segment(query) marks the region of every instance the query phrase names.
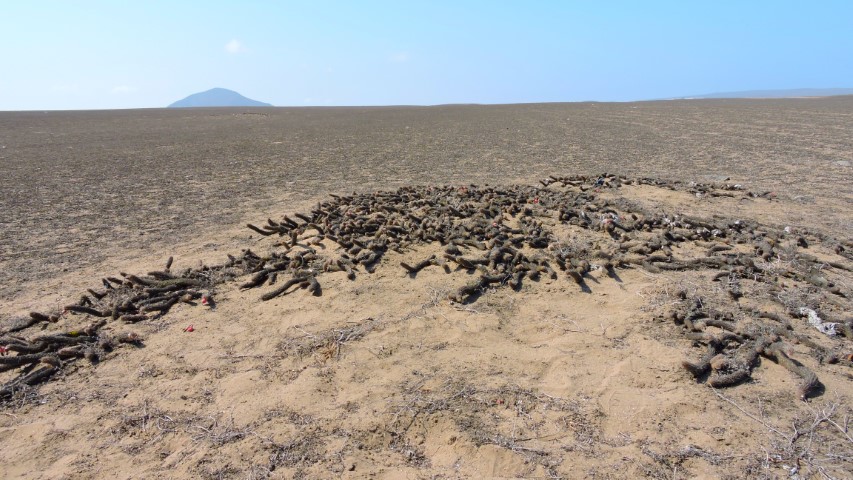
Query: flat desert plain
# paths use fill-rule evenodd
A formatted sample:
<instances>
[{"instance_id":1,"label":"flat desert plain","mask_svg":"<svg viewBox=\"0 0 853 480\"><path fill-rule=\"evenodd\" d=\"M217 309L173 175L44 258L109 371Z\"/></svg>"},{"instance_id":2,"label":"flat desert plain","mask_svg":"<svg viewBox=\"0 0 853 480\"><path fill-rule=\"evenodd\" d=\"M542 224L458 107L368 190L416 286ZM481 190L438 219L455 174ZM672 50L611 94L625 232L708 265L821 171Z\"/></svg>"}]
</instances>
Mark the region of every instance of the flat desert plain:
<instances>
[{"instance_id":1,"label":"flat desert plain","mask_svg":"<svg viewBox=\"0 0 853 480\"><path fill-rule=\"evenodd\" d=\"M352 108L252 108L0 113L0 429L0 478L849 478L853 465L853 308L853 96L808 99Z\"/></svg>"}]
</instances>

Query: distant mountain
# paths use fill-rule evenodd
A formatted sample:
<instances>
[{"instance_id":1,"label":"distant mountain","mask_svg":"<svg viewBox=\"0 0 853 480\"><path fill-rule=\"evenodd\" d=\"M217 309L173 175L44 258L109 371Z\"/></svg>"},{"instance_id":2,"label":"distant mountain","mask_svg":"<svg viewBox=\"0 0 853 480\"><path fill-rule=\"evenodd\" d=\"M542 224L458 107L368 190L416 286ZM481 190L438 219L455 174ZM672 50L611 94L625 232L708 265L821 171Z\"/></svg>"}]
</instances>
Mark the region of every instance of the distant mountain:
<instances>
[{"instance_id":1,"label":"distant mountain","mask_svg":"<svg viewBox=\"0 0 853 480\"><path fill-rule=\"evenodd\" d=\"M183 99L169 105L168 108L212 107L270 107L273 105L247 98L234 91L222 88L214 88L207 91L193 94Z\"/></svg>"},{"instance_id":2,"label":"distant mountain","mask_svg":"<svg viewBox=\"0 0 853 480\"><path fill-rule=\"evenodd\" d=\"M853 95L853 88L803 88L801 89L771 90L760 90L716 93L683 97L678 97L685 99L711 99L734 98L781 98L804 97L821 97L843 95Z\"/></svg>"}]
</instances>

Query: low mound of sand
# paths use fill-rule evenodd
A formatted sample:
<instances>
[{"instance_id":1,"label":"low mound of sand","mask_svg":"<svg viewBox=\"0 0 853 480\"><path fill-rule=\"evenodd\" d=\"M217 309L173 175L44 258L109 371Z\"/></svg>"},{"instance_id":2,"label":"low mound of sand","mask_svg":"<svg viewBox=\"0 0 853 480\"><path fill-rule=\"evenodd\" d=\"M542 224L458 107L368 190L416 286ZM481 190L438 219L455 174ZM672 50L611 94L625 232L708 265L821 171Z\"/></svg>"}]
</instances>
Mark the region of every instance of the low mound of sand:
<instances>
[{"instance_id":1,"label":"low mound of sand","mask_svg":"<svg viewBox=\"0 0 853 480\"><path fill-rule=\"evenodd\" d=\"M851 414L851 242L768 222L786 209L770 194L728 184L690 184L604 175L597 177L551 177L538 185L409 187L390 192L334 197L305 212L251 225L254 239L240 252L187 251L178 246L167 265L129 265L127 272L93 280L83 298L54 311L19 312L0 326L2 401L0 446L5 476L33 478L304 478L585 477L726 478L824 475L843 478L853 454L848 420Z\"/></svg>"}]
</instances>

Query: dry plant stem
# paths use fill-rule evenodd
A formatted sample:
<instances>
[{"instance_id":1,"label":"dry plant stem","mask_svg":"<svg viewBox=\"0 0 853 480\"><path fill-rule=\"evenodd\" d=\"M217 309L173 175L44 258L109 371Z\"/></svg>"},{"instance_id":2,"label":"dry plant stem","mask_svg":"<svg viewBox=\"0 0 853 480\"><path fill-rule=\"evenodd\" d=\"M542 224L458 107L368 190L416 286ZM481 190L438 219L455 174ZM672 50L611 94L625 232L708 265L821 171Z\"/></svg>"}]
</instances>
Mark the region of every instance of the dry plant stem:
<instances>
[{"instance_id":1,"label":"dry plant stem","mask_svg":"<svg viewBox=\"0 0 853 480\"><path fill-rule=\"evenodd\" d=\"M314 276L310 276L307 280L308 284L307 288L309 292L316 296L320 296L322 291L319 283Z\"/></svg>"},{"instance_id":2,"label":"dry plant stem","mask_svg":"<svg viewBox=\"0 0 853 480\"><path fill-rule=\"evenodd\" d=\"M39 318L33 317L32 315L29 317L24 319L20 319L11 326L4 331L0 332L4 334L18 332L26 329L40 322Z\"/></svg>"},{"instance_id":3,"label":"dry plant stem","mask_svg":"<svg viewBox=\"0 0 853 480\"><path fill-rule=\"evenodd\" d=\"M64 310L77 313L82 313L92 315L98 317L105 317L110 315L93 308L77 305L67 305Z\"/></svg>"},{"instance_id":4,"label":"dry plant stem","mask_svg":"<svg viewBox=\"0 0 853 480\"><path fill-rule=\"evenodd\" d=\"M122 315L119 319L126 323L135 323L147 320L149 318L143 314L129 314L127 315Z\"/></svg>"},{"instance_id":5,"label":"dry plant stem","mask_svg":"<svg viewBox=\"0 0 853 480\"><path fill-rule=\"evenodd\" d=\"M40 336L34 339L35 342L53 343L63 345L74 345L82 343L91 343L95 341L95 337L81 335L74 333L76 334L60 335L46 335Z\"/></svg>"},{"instance_id":6,"label":"dry plant stem","mask_svg":"<svg viewBox=\"0 0 853 480\"><path fill-rule=\"evenodd\" d=\"M31 372L3 386L0 390L0 399L6 398L12 395L19 390L25 385L30 386L45 380L59 370L59 368L49 365Z\"/></svg>"},{"instance_id":7,"label":"dry plant stem","mask_svg":"<svg viewBox=\"0 0 853 480\"><path fill-rule=\"evenodd\" d=\"M265 269L256 273L249 281L242 284L240 288L246 289L250 288L254 288L261 285L266 282L271 272L269 269Z\"/></svg>"},{"instance_id":8,"label":"dry plant stem","mask_svg":"<svg viewBox=\"0 0 853 480\"><path fill-rule=\"evenodd\" d=\"M708 381L708 385L714 388L723 388L737 385L749 379L750 377L750 373L747 369L744 368L738 369L729 374L719 375L715 373Z\"/></svg>"},{"instance_id":9,"label":"dry plant stem","mask_svg":"<svg viewBox=\"0 0 853 480\"><path fill-rule=\"evenodd\" d=\"M775 361L780 365L799 376L802 380L799 391L803 399L808 398L809 394L820 385L818 378L811 370L795 361L786 355L783 350L784 344L778 341L764 349L764 354Z\"/></svg>"},{"instance_id":10,"label":"dry plant stem","mask_svg":"<svg viewBox=\"0 0 853 480\"><path fill-rule=\"evenodd\" d=\"M434 255L429 258L420 262L413 266L411 266L404 262L400 262L400 265L410 273L414 274L417 273L424 268L428 266L433 265L435 260L435 256Z\"/></svg>"},{"instance_id":11,"label":"dry plant stem","mask_svg":"<svg viewBox=\"0 0 853 480\"><path fill-rule=\"evenodd\" d=\"M732 405L749 418L757 422L772 432L777 434L791 443L794 441L793 437L785 434L767 423L763 420L746 411L736 403L714 388L710 389L721 399Z\"/></svg>"},{"instance_id":12,"label":"dry plant stem","mask_svg":"<svg viewBox=\"0 0 853 480\"><path fill-rule=\"evenodd\" d=\"M247 224L247 227L252 230L264 236L268 236L272 235L276 233L277 232L273 231L264 230L255 226L251 224Z\"/></svg>"},{"instance_id":13,"label":"dry plant stem","mask_svg":"<svg viewBox=\"0 0 853 480\"><path fill-rule=\"evenodd\" d=\"M280 295L284 294L286 290L295 285L297 285L306 280L306 277L294 277L283 284L278 288L263 295L262 294L261 300L266 301L270 300Z\"/></svg>"},{"instance_id":14,"label":"dry plant stem","mask_svg":"<svg viewBox=\"0 0 853 480\"><path fill-rule=\"evenodd\" d=\"M0 356L0 365L15 367L36 363L49 354L47 353L38 353L34 354L11 356Z\"/></svg>"},{"instance_id":15,"label":"dry plant stem","mask_svg":"<svg viewBox=\"0 0 853 480\"><path fill-rule=\"evenodd\" d=\"M180 300L180 296L174 296L163 302L145 306L140 310L143 312L166 312Z\"/></svg>"},{"instance_id":16,"label":"dry plant stem","mask_svg":"<svg viewBox=\"0 0 853 480\"><path fill-rule=\"evenodd\" d=\"M694 363L687 361L682 361L682 366L697 379L711 370L711 366L710 363L712 358L717 355L721 346L717 343L708 345L706 354L700 359L698 363Z\"/></svg>"},{"instance_id":17,"label":"dry plant stem","mask_svg":"<svg viewBox=\"0 0 853 480\"><path fill-rule=\"evenodd\" d=\"M49 316L36 312L30 312L30 317L36 322L50 322L51 320Z\"/></svg>"}]
</instances>

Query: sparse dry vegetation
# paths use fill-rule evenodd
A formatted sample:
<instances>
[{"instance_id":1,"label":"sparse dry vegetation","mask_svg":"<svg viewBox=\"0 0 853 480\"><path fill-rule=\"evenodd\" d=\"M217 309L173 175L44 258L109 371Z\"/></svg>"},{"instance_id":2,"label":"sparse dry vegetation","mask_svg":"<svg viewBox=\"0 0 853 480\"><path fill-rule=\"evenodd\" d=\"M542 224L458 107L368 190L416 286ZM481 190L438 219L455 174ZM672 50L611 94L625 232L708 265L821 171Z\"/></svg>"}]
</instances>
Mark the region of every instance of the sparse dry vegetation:
<instances>
[{"instance_id":1,"label":"sparse dry vegetation","mask_svg":"<svg viewBox=\"0 0 853 480\"><path fill-rule=\"evenodd\" d=\"M849 99L797 101L671 102L629 105L570 105L311 110L271 110L268 116L233 116L230 111L113 113L117 140L102 139L103 152L90 146L101 113L59 114L46 120L19 114L2 161L10 161L0 206L10 213L3 232L0 346L2 455L9 476L26 477L39 470L46 478L173 475L177 478L478 477L571 478L691 478L697 476L729 478L844 478L853 460L851 433L851 227L849 167L835 161L850 154L846 140L820 129L848 130ZM109 155L130 159L125 176L104 177ZM51 160L64 137L80 148ZM40 186L24 196L20 186L37 179ZM72 169L82 182L64 181L64 169ZM56 136L37 136L39 121ZM51 164L53 177L33 170ZM772 146L784 135L787 151ZM156 247L156 259L139 252ZM97 181L100 191L82 190Z\"/></svg>"}]
</instances>

